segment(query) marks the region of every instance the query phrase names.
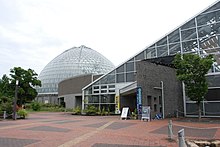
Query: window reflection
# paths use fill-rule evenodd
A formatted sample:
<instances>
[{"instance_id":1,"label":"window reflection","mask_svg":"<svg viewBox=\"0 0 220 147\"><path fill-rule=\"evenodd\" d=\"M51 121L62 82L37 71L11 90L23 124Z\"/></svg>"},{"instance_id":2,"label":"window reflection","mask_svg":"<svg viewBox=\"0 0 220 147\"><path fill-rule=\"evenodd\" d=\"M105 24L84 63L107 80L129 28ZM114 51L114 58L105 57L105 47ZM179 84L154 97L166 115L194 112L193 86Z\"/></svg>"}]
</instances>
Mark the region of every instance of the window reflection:
<instances>
[{"instance_id":1,"label":"window reflection","mask_svg":"<svg viewBox=\"0 0 220 147\"><path fill-rule=\"evenodd\" d=\"M166 44L165 46L163 46L157 47L157 56L159 57L168 55L168 48Z\"/></svg>"},{"instance_id":2,"label":"window reflection","mask_svg":"<svg viewBox=\"0 0 220 147\"><path fill-rule=\"evenodd\" d=\"M182 42L183 52L194 52L198 51L198 49L197 40L194 40L190 41Z\"/></svg>"},{"instance_id":3,"label":"window reflection","mask_svg":"<svg viewBox=\"0 0 220 147\"><path fill-rule=\"evenodd\" d=\"M155 47L153 48L148 48L146 51L147 58L151 58L156 57L156 51Z\"/></svg>"},{"instance_id":4,"label":"window reflection","mask_svg":"<svg viewBox=\"0 0 220 147\"><path fill-rule=\"evenodd\" d=\"M181 53L180 43L176 43L174 44L170 44L169 47L169 51L170 55L172 55L177 53Z\"/></svg>"},{"instance_id":5,"label":"window reflection","mask_svg":"<svg viewBox=\"0 0 220 147\"><path fill-rule=\"evenodd\" d=\"M144 52L141 52L141 53L136 56L135 55L135 60L143 60L144 58Z\"/></svg>"},{"instance_id":6,"label":"window reflection","mask_svg":"<svg viewBox=\"0 0 220 147\"><path fill-rule=\"evenodd\" d=\"M125 82L125 79L124 74L117 74L116 79L117 84L118 83Z\"/></svg>"}]
</instances>

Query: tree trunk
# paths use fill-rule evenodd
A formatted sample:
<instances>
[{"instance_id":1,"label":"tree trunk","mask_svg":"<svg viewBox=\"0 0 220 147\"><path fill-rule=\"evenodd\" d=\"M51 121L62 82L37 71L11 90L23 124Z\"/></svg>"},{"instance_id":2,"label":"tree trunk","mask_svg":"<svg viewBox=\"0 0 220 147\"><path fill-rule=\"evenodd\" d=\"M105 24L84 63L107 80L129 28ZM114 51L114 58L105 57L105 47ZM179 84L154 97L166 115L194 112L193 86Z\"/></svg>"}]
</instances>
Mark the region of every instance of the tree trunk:
<instances>
[{"instance_id":1,"label":"tree trunk","mask_svg":"<svg viewBox=\"0 0 220 147\"><path fill-rule=\"evenodd\" d=\"M201 106L199 102L198 104L198 118L200 122L201 120Z\"/></svg>"}]
</instances>

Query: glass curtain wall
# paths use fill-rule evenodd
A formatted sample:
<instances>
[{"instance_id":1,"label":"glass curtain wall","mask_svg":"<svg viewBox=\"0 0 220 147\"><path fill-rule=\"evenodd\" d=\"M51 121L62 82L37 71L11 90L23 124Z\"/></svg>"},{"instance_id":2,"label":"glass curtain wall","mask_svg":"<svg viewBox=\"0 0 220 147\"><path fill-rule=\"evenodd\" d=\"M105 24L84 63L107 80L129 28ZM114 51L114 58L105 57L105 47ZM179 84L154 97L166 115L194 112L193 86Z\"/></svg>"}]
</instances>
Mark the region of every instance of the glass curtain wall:
<instances>
[{"instance_id":1,"label":"glass curtain wall","mask_svg":"<svg viewBox=\"0 0 220 147\"><path fill-rule=\"evenodd\" d=\"M119 83L135 82L136 80L135 76L136 70L135 66L137 61L141 61L141 60L160 57L165 56L174 55L178 53L184 54L187 53L193 53L198 54L203 57L209 54L213 54L216 61L213 65L212 69L210 69L210 72L220 72L220 46L219 48L220 42L220 2L218 2L206 10L195 17L191 19L181 26L148 47L115 69L111 72L102 77L84 89L84 95L86 100L89 98L92 99L94 98L99 106L104 104L109 105L113 105L116 103L113 99L115 92L115 85ZM112 97L112 101L108 101L108 103L103 103L105 97ZM85 105L95 104L93 99L93 101L85 101ZM108 88L104 89L102 88L103 86ZM97 85L97 89L95 88Z\"/></svg>"}]
</instances>

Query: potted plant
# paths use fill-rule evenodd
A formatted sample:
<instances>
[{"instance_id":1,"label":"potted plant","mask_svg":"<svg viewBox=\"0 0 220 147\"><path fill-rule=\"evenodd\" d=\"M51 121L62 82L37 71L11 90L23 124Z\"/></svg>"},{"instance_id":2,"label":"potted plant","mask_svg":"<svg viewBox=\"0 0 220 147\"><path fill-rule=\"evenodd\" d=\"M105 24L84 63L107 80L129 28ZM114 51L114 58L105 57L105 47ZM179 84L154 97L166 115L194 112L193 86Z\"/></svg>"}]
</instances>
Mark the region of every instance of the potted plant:
<instances>
[{"instance_id":1,"label":"potted plant","mask_svg":"<svg viewBox=\"0 0 220 147\"><path fill-rule=\"evenodd\" d=\"M137 119L137 109L135 107L134 112L132 112L131 116L133 119Z\"/></svg>"}]
</instances>

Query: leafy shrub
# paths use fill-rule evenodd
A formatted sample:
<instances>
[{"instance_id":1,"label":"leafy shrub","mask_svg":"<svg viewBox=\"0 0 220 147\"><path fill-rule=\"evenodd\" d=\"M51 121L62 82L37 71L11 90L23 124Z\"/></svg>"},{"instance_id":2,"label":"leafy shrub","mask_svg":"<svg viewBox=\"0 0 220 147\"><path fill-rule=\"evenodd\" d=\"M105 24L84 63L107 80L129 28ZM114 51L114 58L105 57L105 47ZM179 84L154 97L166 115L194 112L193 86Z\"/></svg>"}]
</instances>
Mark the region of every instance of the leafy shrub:
<instances>
[{"instance_id":1,"label":"leafy shrub","mask_svg":"<svg viewBox=\"0 0 220 147\"><path fill-rule=\"evenodd\" d=\"M99 114L104 115L110 115L110 108L108 106L107 111L105 107L103 107L101 113Z\"/></svg>"},{"instance_id":2,"label":"leafy shrub","mask_svg":"<svg viewBox=\"0 0 220 147\"><path fill-rule=\"evenodd\" d=\"M42 107L41 109L42 111L55 112L64 112L65 110L65 108L61 107Z\"/></svg>"},{"instance_id":3,"label":"leafy shrub","mask_svg":"<svg viewBox=\"0 0 220 147\"><path fill-rule=\"evenodd\" d=\"M137 113L137 109L135 107L134 112L136 115Z\"/></svg>"},{"instance_id":4,"label":"leafy shrub","mask_svg":"<svg viewBox=\"0 0 220 147\"><path fill-rule=\"evenodd\" d=\"M31 104L31 108L35 111L39 111L41 108L41 104L39 102L35 101L34 100Z\"/></svg>"},{"instance_id":5,"label":"leafy shrub","mask_svg":"<svg viewBox=\"0 0 220 147\"><path fill-rule=\"evenodd\" d=\"M96 107L92 105L88 105L86 109L83 111L87 114L85 115L96 115L97 113L97 108Z\"/></svg>"},{"instance_id":6,"label":"leafy shrub","mask_svg":"<svg viewBox=\"0 0 220 147\"><path fill-rule=\"evenodd\" d=\"M33 101L31 104L31 108L35 111L41 111L56 112L64 112L65 110L65 108L59 105L55 104L48 103L44 104L40 103L36 101Z\"/></svg>"},{"instance_id":7,"label":"leafy shrub","mask_svg":"<svg viewBox=\"0 0 220 147\"><path fill-rule=\"evenodd\" d=\"M137 109L135 107L134 112L132 112L131 116L133 119L137 119Z\"/></svg>"},{"instance_id":8,"label":"leafy shrub","mask_svg":"<svg viewBox=\"0 0 220 147\"><path fill-rule=\"evenodd\" d=\"M108 107L107 111L107 115L110 115L110 108Z\"/></svg>"},{"instance_id":9,"label":"leafy shrub","mask_svg":"<svg viewBox=\"0 0 220 147\"><path fill-rule=\"evenodd\" d=\"M13 111L13 99L11 97L1 96L0 97L0 111L2 111L2 114L4 110L5 112L6 110L7 114L11 114Z\"/></svg>"},{"instance_id":10,"label":"leafy shrub","mask_svg":"<svg viewBox=\"0 0 220 147\"><path fill-rule=\"evenodd\" d=\"M109 108L106 112L105 107L103 107L101 113L102 117L104 115L109 115L110 114L109 110L110 112Z\"/></svg>"},{"instance_id":11,"label":"leafy shrub","mask_svg":"<svg viewBox=\"0 0 220 147\"><path fill-rule=\"evenodd\" d=\"M56 104L46 103L48 104L42 104L41 110L43 111L56 112L64 112L65 110L65 108Z\"/></svg>"},{"instance_id":12,"label":"leafy shrub","mask_svg":"<svg viewBox=\"0 0 220 147\"><path fill-rule=\"evenodd\" d=\"M73 112L73 108L65 108L65 112Z\"/></svg>"},{"instance_id":13,"label":"leafy shrub","mask_svg":"<svg viewBox=\"0 0 220 147\"><path fill-rule=\"evenodd\" d=\"M0 106L0 111L6 111L7 114L11 114L13 111L13 106L11 102L3 102L5 103L1 103Z\"/></svg>"},{"instance_id":14,"label":"leafy shrub","mask_svg":"<svg viewBox=\"0 0 220 147\"><path fill-rule=\"evenodd\" d=\"M79 115L80 113L81 115L81 109L78 105L77 107L73 109L73 114Z\"/></svg>"},{"instance_id":15,"label":"leafy shrub","mask_svg":"<svg viewBox=\"0 0 220 147\"><path fill-rule=\"evenodd\" d=\"M59 107L59 105L48 103L44 104L42 104L42 107L49 107L47 108L52 107Z\"/></svg>"},{"instance_id":16,"label":"leafy shrub","mask_svg":"<svg viewBox=\"0 0 220 147\"><path fill-rule=\"evenodd\" d=\"M24 109L19 109L17 113L21 118L24 118L28 116L28 114L26 110Z\"/></svg>"},{"instance_id":17,"label":"leafy shrub","mask_svg":"<svg viewBox=\"0 0 220 147\"><path fill-rule=\"evenodd\" d=\"M101 115L102 113L102 112L99 108L96 113L97 115Z\"/></svg>"},{"instance_id":18,"label":"leafy shrub","mask_svg":"<svg viewBox=\"0 0 220 147\"><path fill-rule=\"evenodd\" d=\"M31 103L26 103L25 105L25 109L29 110L30 109L32 108Z\"/></svg>"}]
</instances>

